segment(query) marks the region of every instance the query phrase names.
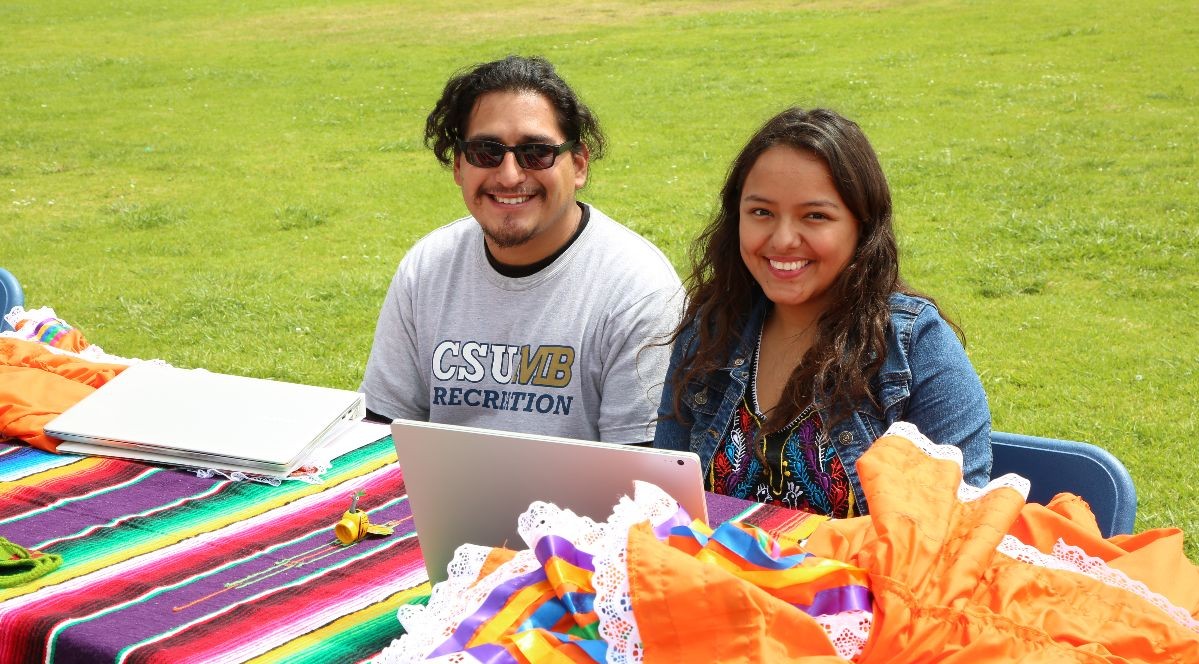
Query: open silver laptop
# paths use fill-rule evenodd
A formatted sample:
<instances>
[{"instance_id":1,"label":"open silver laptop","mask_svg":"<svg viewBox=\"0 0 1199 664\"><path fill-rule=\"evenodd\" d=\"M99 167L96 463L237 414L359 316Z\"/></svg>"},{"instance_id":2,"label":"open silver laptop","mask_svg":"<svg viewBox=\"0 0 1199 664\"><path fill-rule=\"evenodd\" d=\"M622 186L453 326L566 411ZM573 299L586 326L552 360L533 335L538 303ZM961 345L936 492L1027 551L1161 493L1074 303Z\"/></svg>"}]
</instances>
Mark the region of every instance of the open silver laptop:
<instances>
[{"instance_id":1,"label":"open silver laptop","mask_svg":"<svg viewBox=\"0 0 1199 664\"><path fill-rule=\"evenodd\" d=\"M426 567L433 583L444 580L456 548L463 543L519 549L525 546L517 532L517 518L535 501L547 501L598 521L605 521L622 495L633 496L633 480L648 481L660 487L677 500L693 519L708 520L699 456L689 453L396 419L392 425L393 437Z\"/></svg>"},{"instance_id":2,"label":"open silver laptop","mask_svg":"<svg viewBox=\"0 0 1199 664\"><path fill-rule=\"evenodd\" d=\"M63 441L58 448L62 452L136 459L158 463L235 470L282 477L298 466L340 421L364 416L362 395L358 392L142 363L131 366L47 424L44 432Z\"/></svg>"}]
</instances>

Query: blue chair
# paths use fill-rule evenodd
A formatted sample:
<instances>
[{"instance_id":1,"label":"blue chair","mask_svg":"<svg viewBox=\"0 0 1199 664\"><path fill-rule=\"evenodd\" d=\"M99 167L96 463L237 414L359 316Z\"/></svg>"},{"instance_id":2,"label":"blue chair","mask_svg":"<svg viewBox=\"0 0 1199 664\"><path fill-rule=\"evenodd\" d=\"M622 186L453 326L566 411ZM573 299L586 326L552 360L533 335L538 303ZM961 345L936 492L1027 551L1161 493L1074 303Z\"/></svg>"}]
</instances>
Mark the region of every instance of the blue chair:
<instances>
[{"instance_id":1,"label":"blue chair","mask_svg":"<svg viewBox=\"0 0 1199 664\"><path fill-rule=\"evenodd\" d=\"M991 432L993 459L992 478L1008 473L1015 473L1031 481L1029 501L1045 504L1057 493L1068 492L1080 496L1089 504L1104 536L1133 533L1137 502L1135 487L1127 470L1115 456L1100 447L1087 443L999 432Z\"/></svg>"},{"instance_id":2,"label":"blue chair","mask_svg":"<svg viewBox=\"0 0 1199 664\"><path fill-rule=\"evenodd\" d=\"M7 331L13 328L3 321L3 316L16 306L24 306L24 295L21 287L14 275L0 267L0 331Z\"/></svg>"}]
</instances>

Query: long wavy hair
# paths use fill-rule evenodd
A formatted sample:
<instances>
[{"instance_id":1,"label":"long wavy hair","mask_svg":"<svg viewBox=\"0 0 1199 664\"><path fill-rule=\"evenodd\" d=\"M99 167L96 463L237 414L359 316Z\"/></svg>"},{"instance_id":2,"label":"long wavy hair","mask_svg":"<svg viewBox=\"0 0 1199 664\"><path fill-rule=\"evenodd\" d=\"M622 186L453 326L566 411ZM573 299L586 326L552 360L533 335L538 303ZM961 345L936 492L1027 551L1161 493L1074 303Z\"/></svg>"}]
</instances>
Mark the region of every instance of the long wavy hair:
<instances>
[{"instance_id":1,"label":"long wavy hair","mask_svg":"<svg viewBox=\"0 0 1199 664\"><path fill-rule=\"evenodd\" d=\"M693 322L700 321L693 354L668 377L673 388L675 419L682 421L680 404L686 387L727 365L731 350L737 346L754 304L766 296L740 257L739 212L743 186L752 167L763 153L776 146L786 146L815 155L827 165L837 192L859 223L858 244L848 264L830 287L829 308L818 318L814 343L789 377L778 406L769 414L772 429L786 426L815 398L828 426L851 415L853 407L865 398L878 405L872 384L885 359L890 315L889 297L896 292L927 297L910 289L900 278L889 187L874 150L857 124L831 110L788 108L766 122L749 141L732 164L721 192L718 212L691 247L691 273L687 280L688 300L682 322L669 340L674 343Z\"/></svg>"}]
</instances>

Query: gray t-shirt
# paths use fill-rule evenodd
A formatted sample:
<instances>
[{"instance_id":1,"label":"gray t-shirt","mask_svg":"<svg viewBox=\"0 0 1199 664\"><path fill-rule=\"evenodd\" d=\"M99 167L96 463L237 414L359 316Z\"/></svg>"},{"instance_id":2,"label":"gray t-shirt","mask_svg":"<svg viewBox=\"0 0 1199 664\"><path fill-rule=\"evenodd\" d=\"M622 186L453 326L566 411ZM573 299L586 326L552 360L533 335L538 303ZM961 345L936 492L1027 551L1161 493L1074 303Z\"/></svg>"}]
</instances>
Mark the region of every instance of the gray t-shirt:
<instances>
[{"instance_id":1,"label":"gray t-shirt","mask_svg":"<svg viewBox=\"0 0 1199 664\"><path fill-rule=\"evenodd\" d=\"M503 277L487 261L481 227L469 216L435 230L418 242L401 261L382 307L362 386L367 408L383 416L591 440L625 443L651 440L670 348L660 344L678 322L683 298L680 280L666 257L653 244L591 207L589 223L561 256L530 277Z\"/></svg>"}]
</instances>

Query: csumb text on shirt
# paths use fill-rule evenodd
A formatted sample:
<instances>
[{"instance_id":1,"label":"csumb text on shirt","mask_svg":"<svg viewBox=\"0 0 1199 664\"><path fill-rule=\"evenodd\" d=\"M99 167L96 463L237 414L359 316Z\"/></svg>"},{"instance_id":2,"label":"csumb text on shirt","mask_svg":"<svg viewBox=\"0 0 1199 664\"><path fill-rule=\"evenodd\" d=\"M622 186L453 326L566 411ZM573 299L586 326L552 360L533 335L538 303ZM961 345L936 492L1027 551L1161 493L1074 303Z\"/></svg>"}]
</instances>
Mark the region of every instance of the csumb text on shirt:
<instances>
[{"instance_id":1,"label":"csumb text on shirt","mask_svg":"<svg viewBox=\"0 0 1199 664\"><path fill-rule=\"evenodd\" d=\"M448 384L432 386L433 405L531 412L568 416L575 396L561 392L570 387L576 353L574 347L563 345L513 345L471 341L443 340L436 346L432 356L432 380ZM461 384L494 385L497 390ZM515 386L529 386L535 389L521 390Z\"/></svg>"}]
</instances>

